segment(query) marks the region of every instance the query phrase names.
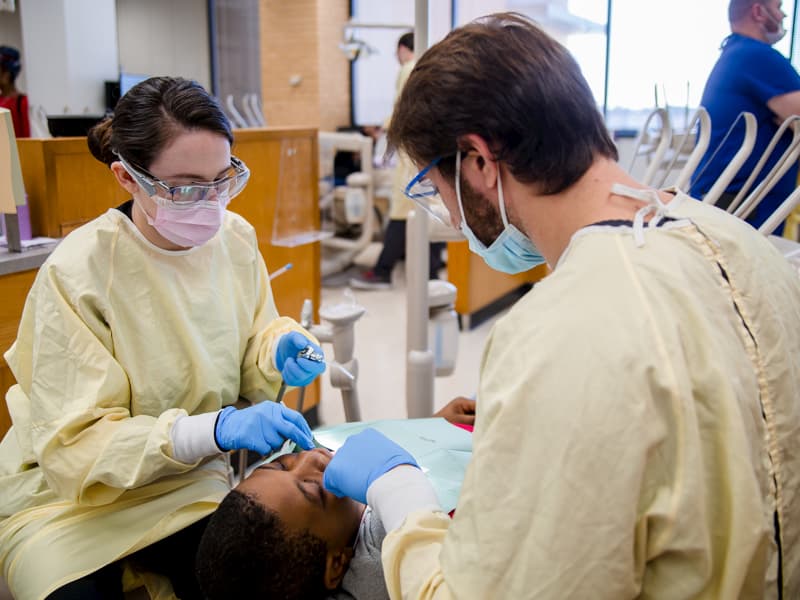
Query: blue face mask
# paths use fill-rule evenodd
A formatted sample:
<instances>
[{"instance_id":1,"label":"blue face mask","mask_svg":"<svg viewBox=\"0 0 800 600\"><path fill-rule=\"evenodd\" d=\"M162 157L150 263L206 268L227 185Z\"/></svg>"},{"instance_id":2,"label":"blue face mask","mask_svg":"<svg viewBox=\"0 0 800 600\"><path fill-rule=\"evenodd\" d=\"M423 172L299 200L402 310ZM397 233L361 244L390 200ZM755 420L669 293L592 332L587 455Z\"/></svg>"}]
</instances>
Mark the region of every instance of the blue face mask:
<instances>
[{"instance_id":1,"label":"blue face mask","mask_svg":"<svg viewBox=\"0 0 800 600\"><path fill-rule=\"evenodd\" d=\"M488 248L477 238L466 222L461 197L460 175L461 153L459 152L456 157L455 189L461 217L460 230L468 241L470 250L483 258L487 265L495 270L510 274L515 274L527 271L546 262L544 258L528 237L507 220L501 181L498 171L498 197L501 217L505 228Z\"/></svg>"}]
</instances>

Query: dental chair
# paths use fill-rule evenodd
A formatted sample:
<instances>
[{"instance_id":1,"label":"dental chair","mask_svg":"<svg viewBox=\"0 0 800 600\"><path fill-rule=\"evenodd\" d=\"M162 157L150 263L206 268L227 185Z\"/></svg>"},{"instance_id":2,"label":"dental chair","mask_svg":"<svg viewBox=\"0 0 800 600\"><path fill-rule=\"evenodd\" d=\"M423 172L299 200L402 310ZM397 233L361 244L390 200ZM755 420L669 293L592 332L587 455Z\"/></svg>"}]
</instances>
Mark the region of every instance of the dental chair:
<instances>
[{"instance_id":1,"label":"dental chair","mask_svg":"<svg viewBox=\"0 0 800 600\"><path fill-rule=\"evenodd\" d=\"M669 185L688 193L688 185L692 175L709 146L711 133L711 125L709 113L704 107L699 107L695 112L686 128L685 132L673 135L671 145L664 159L663 175L653 187L662 188ZM680 170L672 182L667 181L671 174L680 167Z\"/></svg>"},{"instance_id":2,"label":"dental chair","mask_svg":"<svg viewBox=\"0 0 800 600\"><path fill-rule=\"evenodd\" d=\"M714 158L732 133L739 127L741 121L745 130L741 146L729 163L703 198L703 203L716 204L751 153L756 141L757 123L755 116L748 112L741 112L730 127L723 139L714 151L703 170L712 164Z\"/></svg>"},{"instance_id":3,"label":"dental chair","mask_svg":"<svg viewBox=\"0 0 800 600\"><path fill-rule=\"evenodd\" d=\"M334 235L322 241L322 255L321 274L323 278L348 268L381 230L375 207L377 169L373 165L373 141L371 137L351 132L319 132L320 170L320 207L324 229L333 231ZM334 161L337 151L346 151L358 153L360 157L360 171L347 175L345 186L336 186L334 180Z\"/></svg>"},{"instance_id":4,"label":"dental chair","mask_svg":"<svg viewBox=\"0 0 800 600\"><path fill-rule=\"evenodd\" d=\"M728 211L745 220L758 205L761 201L800 157L800 116L790 116L779 127L748 178L729 206ZM750 188L768 160L772 155L777 144L788 128L792 128L793 134L792 140L783 153L760 183L748 194ZM776 228L791 211L791 209L772 229Z\"/></svg>"},{"instance_id":5,"label":"dental chair","mask_svg":"<svg viewBox=\"0 0 800 600\"><path fill-rule=\"evenodd\" d=\"M634 144L634 151L627 171L632 174L638 157L644 156L647 162L645 174L639 178L642 183L649 186L653 185L655 177L662 165L665 156L672 143L672 129L667 111L662 108L655 108L647 117ZM654 121L658 123L659 127L653 127Z\"/></svg>"},{"instance_id":6,"label":"dental chair","mask_svg":"<svg viewBox=\"0 0 800 600\"><path fill-rule=\"evenodd\" d=\"M234 95L230 94L225 98L225 110L229 118L236 128L246 128L250 126L247 121L238 109L234 101Z\"/></svg>"}]
</instances>

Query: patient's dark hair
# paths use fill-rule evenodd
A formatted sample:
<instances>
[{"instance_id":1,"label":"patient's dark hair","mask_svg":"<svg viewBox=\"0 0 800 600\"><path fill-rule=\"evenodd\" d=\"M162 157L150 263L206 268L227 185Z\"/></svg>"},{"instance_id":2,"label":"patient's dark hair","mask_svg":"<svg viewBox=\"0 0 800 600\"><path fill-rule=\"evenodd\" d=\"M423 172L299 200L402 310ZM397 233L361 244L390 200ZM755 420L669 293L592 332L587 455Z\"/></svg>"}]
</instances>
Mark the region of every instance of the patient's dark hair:
<instances>
[{"instance_id":1,"label":"patient's dark hair","mask_svg":"<svg viewBox=\"0 0 800 600\"><path fill-rule=\"evenodd\" d=\"M307 531L299 532L291 531L274 512L267 510L250 496L234 490L227 495L211 518L199 545L195 565L197 578L203 593L208 600L239 598L255 598L275 600L300 600L325 598L328 593L324 584L327 549L325 541Z\"/></svg>"}]
</instances>

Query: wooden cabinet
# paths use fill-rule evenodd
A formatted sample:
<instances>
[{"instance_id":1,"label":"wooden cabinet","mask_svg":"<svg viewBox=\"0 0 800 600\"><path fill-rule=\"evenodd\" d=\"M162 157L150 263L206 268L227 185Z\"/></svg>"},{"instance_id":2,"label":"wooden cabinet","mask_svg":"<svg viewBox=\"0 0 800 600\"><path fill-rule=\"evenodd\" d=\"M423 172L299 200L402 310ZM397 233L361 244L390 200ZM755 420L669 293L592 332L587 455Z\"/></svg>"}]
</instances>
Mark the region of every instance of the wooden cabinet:
<instances>
[{"instance_id":1,"label":"wooden cabinet","mask_svg":"<svg viewBox=\"0 0 800 600\"><path fill-rule=\"evenodd\" d=\"M23 177L27 195L33 235L57 238L63 237L74 229L98 216L110 208L121 204L130 197L117 183L109 169L94 158L88 150L86 138L22 139L17 140Z\"/></svg>"},{"instance_id":2,"label":"wooden cabinet","mask_svg":"<svg viewBox=\"0 0 800 600\"><path fill-rule=\"evenodd\" d=\"M282 146L289 141L295 154L293 201L296 205L295 217L310 228L319 228L317 133L315 129L288 129L251 129L235 131L233 153L244 161L251 170L251 178L245 190L231 202L230 209L246 218L256 228L260 249L271 273L291 261L293 268L271 282L279 313L298 319L305 298L311 298L315 307L319 307L321 278L319 242L291 248L271 245ZM62 237L74 229L128 199L127 193L119 187L109 169L91 156L85 138L56 138L52 139L19 139L18 146L30 211L33 234L39 236ZM0 355L14 342L25 298L37 272L33 270L0 276ZM14 382L7 364L0 358L0 397L5 398L6 391ZM315 382L308 390L304 403L304 409L312 409L319 402L319 383ZM0 409L0 436L8 428L8 415L4 400ZM296 392L286 396L287 405L294 406Z\"/></svg>"},{"instance_id":3,"label":"wooden cabinet","mask_svg":"<svg viewBox=\"0 0 800 600\"><path fill-rule=\"evenodd\" d=\"M289 248L271 245L282 149L287 142L296 154L294 158L296 163L304 166L301 173L295 172L292 200L296 207L292 212L297 226L315 230L320 228L318 201L318 160L317 131L313 129L248 129L236 131L233 153L247 164L251 172L250 180L244 191L231 202L230 209L247 219L257 230L260 250L271 273L291 262L292 268L272 281L272 288L279 313L299 320L303 302L307 297L313 301L316 320L321 297L320 246L318 242ZM304 401L304 412L318 404L320 388L318 380L308 387ZM297 390L286 394L286 405L296 406Z\"/></svg>"},{"instance_id":4,"label":"wooden cabinet","mask_svg":"<svg viewBox=\"0 0 800 600\"><path fill-rule=\"evenodd\" d=\"M11 346L16 338L18 326L25 300L36 274L36 270L29 270L0 276L0 354L4 354ZM0 435L1 437L10 426L10 418L5 400L6 391L16 382L4 358L0 357L0 390L3 400L0 404Z\"/></svg>"}]
</instances>

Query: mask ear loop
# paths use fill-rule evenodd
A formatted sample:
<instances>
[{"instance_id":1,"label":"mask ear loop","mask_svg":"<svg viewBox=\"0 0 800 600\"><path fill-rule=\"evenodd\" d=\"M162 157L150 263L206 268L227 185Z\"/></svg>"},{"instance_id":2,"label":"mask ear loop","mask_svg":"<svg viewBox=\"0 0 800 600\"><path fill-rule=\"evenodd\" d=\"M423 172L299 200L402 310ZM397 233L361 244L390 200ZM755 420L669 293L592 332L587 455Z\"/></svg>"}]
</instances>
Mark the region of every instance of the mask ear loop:
<instances>
[{"instance_id":1,"label":"mask ear loop","mask_svg":"<svg viewBox=\"0 0 800 600\"><path fill-rule=\"evenodd\" d=\"M509 223L506 212L502 185L502 181L500 168L498 163L496 163L497 167L498 202L500 210L501 218L505 229L509 227Z\"/></svg>"},{"instance_id":2,"label":"mask ear loop","mask_svg":"<svg viewBox=\"0 0 800 600\"><path fill-rule=\"evenodd\" d=\"M462 226L469 228L469 225L467 224L462 202L460 181L461 169L461 151L459 150L456 154L455 179L455 188L459 210L461 216Z\"/></svg>"},{"instance_id":3,"label":"mask ear loop","mask_svg":"<svg viewBox=\"0 0 800 600\"><path fill-rule=\"evenodd\" d=\"M455 185L457 200L462 221L465 226L469 228L465 215L462 202L461 195L460 177L461 173L461 151L456 152L456 164ZM504 199L500 169L498 164L497 169L498 201L502 221L505 229L509 226L509 222L507 216Z\"/></svg>"}]
</instances>

